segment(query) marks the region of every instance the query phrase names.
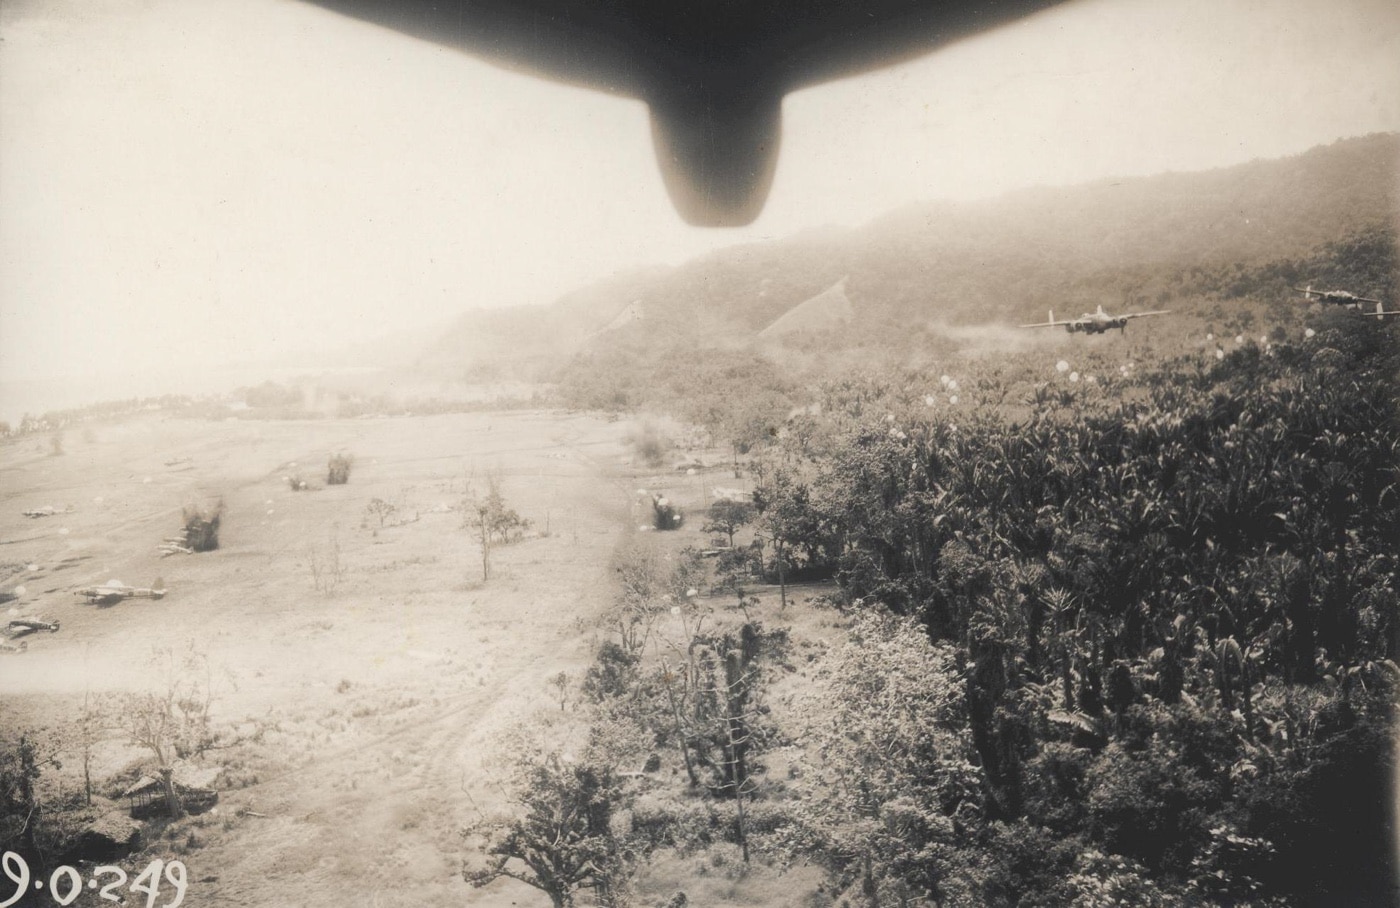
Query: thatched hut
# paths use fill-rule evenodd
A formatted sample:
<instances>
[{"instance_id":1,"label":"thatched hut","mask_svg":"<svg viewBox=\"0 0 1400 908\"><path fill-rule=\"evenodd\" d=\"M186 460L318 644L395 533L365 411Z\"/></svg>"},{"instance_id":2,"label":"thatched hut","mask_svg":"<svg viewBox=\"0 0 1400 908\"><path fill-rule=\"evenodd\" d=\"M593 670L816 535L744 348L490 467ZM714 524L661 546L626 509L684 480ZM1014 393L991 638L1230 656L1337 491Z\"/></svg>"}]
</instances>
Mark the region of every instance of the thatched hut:
<instances>
[{"instance_id":1,"label":"thatched hut","mask_svg":"<svg viewBox=\"0 0 1400 908\"><path fill-rule=\"evenodd\" d=\"M202 769L179 768L175 771L174 786L185 813L194 814L202 813L218 802L218 793L210 787L220 771L216 766ZM160 778L151 776L142 776L121 795L127 801L130 814L133 818L144 819L168 814L169 810L164 786Z\"/></svg>"}]
</instances>

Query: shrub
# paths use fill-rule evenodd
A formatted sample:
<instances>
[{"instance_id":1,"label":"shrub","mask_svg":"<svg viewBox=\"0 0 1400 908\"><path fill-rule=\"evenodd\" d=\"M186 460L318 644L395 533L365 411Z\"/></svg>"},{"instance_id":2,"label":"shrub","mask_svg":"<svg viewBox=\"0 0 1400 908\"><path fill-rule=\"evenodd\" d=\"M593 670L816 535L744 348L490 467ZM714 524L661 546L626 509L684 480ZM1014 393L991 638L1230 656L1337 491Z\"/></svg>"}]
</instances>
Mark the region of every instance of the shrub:
<instances>
[{"instance_id":1,"label":"shrub","mask_svg":"<svg viewBox=\"0 0 1400 908\"><path fill-rule=\"evenodd\" d=\"M337 531L331 535L328 547L324 553L314 546L310 547L307 554L307 565L313 581L313 586L316 591L328 596L333 595L337 588L345 581L349 571L348 565L343 562L341 549Z\"/></svg>"},{"instance_id":2,"label":"shrub","mask_svg":"<svg viewBox=\"0 0 1400 908\"><path fill-rule=\"evenodd\" d=\"M613 641L605 641L600 647L594 663L587 669L582 685L583 693L594 702L600 702L609 697L620 697L629 690L637 675L637 668L640 658Z\"/></svg>"},{"instance_id":3,"label":"shrub","mask_svg":"<svg viewBox=\"0 0 1400 908\"><path fill-rule=\"evenodd\" d=\"M331 455L328 464L327 485L339 485L348 483L348 479L353 461L353 456L345 453Z\"/></svg>"},{"instance_id":4,"label":"shrub","mask_svg":"<svg viewBox=\"0 0 1400 908\"><path fill-rule=\"evenodd\" d=\"M1087 775L1087 806L1091 833L1115 853L1132 858L1151 868L1169 867L1181 871L1190 860L1194 842L1204 838L1203 821L1209 809L1217 805L1219 792L1180 761L1177 753L1158 742L1141 752L1130 752L1116 742L1108 746Z\"/></svg>"}]
</instances>

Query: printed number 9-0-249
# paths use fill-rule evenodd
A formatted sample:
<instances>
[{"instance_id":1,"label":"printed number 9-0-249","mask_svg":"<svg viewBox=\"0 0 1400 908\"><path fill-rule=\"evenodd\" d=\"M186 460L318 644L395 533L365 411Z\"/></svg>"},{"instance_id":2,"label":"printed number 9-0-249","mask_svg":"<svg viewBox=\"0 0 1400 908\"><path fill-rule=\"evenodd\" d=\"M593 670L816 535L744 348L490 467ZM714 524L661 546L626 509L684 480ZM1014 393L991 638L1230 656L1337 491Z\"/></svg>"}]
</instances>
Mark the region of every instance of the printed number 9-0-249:
<instances>
[{"instance_id":1,"label":"printed number 9-0-249","mask_svg":"<svg viewBox=\"0 0 1400 908\"><path fill-rule=\"evenodd\" d=\"M163 876L175 889L174 897L159 908L177 908L183 901L188 885L187 869L179 859L167 863L157 858L127 885L128 874L119 867L108 865L95 867L86 883L87 888L99 891L100 898L114 902L124 901L117 891L125 887L129 892L146 895L145 908L155 908ZM18 854L6 851L0 859L4 875L16 886L14 893L0 903L0 908L9 908L21 900L32 888L36 893L46 888L53 903L62 906L70 905L77 899L84 886L83 877L77 868L66 865L57 867L47 880L31 880L31 871L26 861Z\"/></svg>"}]
</instances>

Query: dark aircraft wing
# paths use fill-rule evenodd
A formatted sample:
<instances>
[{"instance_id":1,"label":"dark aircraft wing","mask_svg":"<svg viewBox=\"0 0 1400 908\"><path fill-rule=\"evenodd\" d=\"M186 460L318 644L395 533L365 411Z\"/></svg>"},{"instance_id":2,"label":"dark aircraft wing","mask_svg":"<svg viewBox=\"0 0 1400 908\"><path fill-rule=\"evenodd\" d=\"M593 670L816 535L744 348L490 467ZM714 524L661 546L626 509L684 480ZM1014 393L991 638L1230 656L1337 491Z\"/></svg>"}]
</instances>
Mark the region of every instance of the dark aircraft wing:
<instances>
[{"instance_id":1,"label":"dark aircraft wing","mask_svg":"<svg viewBox=\"0 0 1400 908\"><path fill-rule=\"evenodd\" d=\"M777 161L782 96L797 88L904 60L1057 4L1060 0L634 0L308 0L322 7L477 55L498 65L556 80L642 99L651 107L653 139L666 186L680 213L691 223L726 226L747 224L761 211Z\"/></svg>"}]
</instances>

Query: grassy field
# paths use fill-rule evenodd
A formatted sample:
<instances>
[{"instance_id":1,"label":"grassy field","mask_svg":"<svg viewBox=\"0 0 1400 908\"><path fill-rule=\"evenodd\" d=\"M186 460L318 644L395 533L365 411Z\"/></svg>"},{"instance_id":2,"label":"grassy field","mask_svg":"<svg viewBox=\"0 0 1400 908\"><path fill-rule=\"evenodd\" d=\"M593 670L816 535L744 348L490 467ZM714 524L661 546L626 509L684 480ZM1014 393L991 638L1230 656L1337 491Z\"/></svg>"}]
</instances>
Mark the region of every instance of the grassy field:
<instances>
[{"instance_id":1,"label":"grassy field","mask_svg":"<svg viewBox=\"0 0 1400 908\"><path fill-rule=\"evenodd\" d=\"M344 421L214 423L151 418L96 428L55 456L47 445L12 444L0 451L0 557L4 590L25 590L9 608L61 622L60 633L30 636L27 652L0 660L0 726L62 728L75 716L83 695L138 690L153 682L152 650L194 645L210 659L216 720L245 741L210 758L226 769L218 812L185 819L162 832L144 856L181 856L191 869L191 905L321 905L532 904L538 894L510 883L473 891L460 879L461 823L491 792L477 789L498 737L552 699L545 679L588 662L595 617L609 596L608 558L620 534L633 524L633 486L624 476L623 426L581 416L517 413ZM479 487L496 470L508 504L534 523L524 541L494 550L492 578L483 584L479 552L457 509L469 483ZM179 530L181 506L218 499L226 506L218 552L161 558L157 546ZM133 586L151 586L159 576L170 593L164 598L93 607L71 591L115 579ZM115 727L97 754L96 778L111 777L142 756ZM357 458L348 485L324 486L327 454L344 449ZM382 526L368 506L375 498L395 505ZM294 492L284 477L297 473L321 488ZM70 791L79 784L71 758L60 778ZM60 513L32 520L21 512L50 505Z\"/></svg>"}]
</instances>

